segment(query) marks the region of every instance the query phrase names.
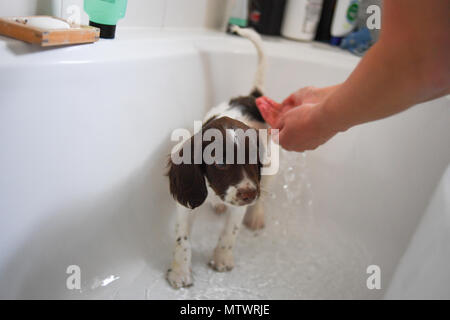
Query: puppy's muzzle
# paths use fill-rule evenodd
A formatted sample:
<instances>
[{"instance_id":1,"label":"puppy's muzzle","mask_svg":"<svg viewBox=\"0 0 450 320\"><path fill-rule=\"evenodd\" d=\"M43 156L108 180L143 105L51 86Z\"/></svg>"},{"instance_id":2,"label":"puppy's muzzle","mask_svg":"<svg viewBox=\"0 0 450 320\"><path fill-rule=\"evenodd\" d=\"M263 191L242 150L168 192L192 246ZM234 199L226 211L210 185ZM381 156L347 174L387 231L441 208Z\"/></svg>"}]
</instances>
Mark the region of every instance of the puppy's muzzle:
<instances>
[{"instance_id":1,"label":"puppy's muzzle","mask_svg":"<svg viewBox=\"0 0 450 320\"><path fill-rule=\"evenodd\" d=\"M251 203L256 200L258 196L258 191L255 189L245 188L241 188L237 190L236 197L238 201L239 205L247 205Z\"/></svg>"}]
</instances>

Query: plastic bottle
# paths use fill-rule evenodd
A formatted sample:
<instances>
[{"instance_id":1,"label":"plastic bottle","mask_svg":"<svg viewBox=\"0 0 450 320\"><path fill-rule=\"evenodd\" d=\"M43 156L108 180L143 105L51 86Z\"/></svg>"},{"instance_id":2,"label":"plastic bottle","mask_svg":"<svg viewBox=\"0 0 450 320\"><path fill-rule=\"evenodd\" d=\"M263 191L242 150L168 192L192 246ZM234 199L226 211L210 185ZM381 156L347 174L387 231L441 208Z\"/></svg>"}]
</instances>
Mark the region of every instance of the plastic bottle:
<instances>
[{"instance_id":1,"label":"plastic bottle","mask_svg":"<svg viewBox=\"0 0 450 320\"><path fill-rule=\"evenodd\" d=\"M336 0L327 0L323 2L322 11L319 23L317 27L316 35L314 40L329 43L331 39L331 26L333 18L335 8L336 4Z\"/></svg>"},{"instance_id":2,"label":"plastic bottle","mask_svg":"<svg viewBox=\"0 0 450 320\"><path fill-rule=\"evenodd\" d=\"M310 41L315 37L317 26L320 19L323 0L288 0L284 19L281 31L281 34L285 37L297 40Z\"/></svg>"},{"instance_id":3,"label":"plastic bottle","mask_svg":"<svg viewBox=\"0 0 450 320\"><path fill-rule=\"evenodd\" d=\"M285 11L286 0L250 0L249 13L249 26L255 29L258 33L266 35L280 35L281 27Z\"/></svg>"},{"instance_id":4,"label":"plastic bottle","mask_svg":"<svg viewBox=\"0 0 450 320\"><path fill-rule=\"evenodd\" d=\"M118 20L124 17L126 12L127 4L127 0L84 0L84 9L89 16L89 25L96 27L101 29L100 36L102 38L114 39L115 35L116 27Z\"/></svg>"},{"instance_id":5,"label":"plastic bottle","mask_svg":"<svg viewBox=\"0 0 450 320\"><path fill-rule=\"evenodd\" d=\"M229 25L236 25L240 27L247 27L248 21L247 16L248 18L248 1L246 0L235 0L233 6L231 13L231 15L228 21Z\"/></svg>"},{"instance_id":6,"label":"plastic bottle","mask_svg":"<svg viewBox=\"0 0 450 320\"><path fill-rule=\"evenodd\" d=\"M355 28L357 20L360 0L337 0L336 6L331 27L331 45L339 45L343 37L347 35Z\"/></svg>"}]
</instances>

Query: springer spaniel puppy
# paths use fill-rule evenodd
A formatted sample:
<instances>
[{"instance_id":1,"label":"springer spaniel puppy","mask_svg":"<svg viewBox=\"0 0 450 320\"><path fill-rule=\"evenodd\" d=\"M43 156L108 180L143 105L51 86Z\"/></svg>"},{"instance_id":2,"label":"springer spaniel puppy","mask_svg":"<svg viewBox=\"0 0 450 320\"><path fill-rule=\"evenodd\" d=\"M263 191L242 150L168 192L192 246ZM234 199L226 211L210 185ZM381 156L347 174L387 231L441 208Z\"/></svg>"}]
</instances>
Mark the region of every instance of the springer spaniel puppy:
<instances>
[{"instance_id":1,"label":"springer spaniel puppy","mask_svg":"<svg viewBox=\"0 0 450 320\"><path fill-rule=\"evenodd\" d=\"M262 96L266 65L266 60L262 48L261 39L257 33L252 30L233 27L233 31L250 40L256 47L258 54L258 66L253 89L250 95L234 98L215 107L206 114L201 131L196 133L188 140L184 142L182 150L178 150L174 153L182 158L184 152L191 152L189 163L174 164L172 156L169 162L168 176L170 181L170 192L177 202L176 240L173 261L167 272L167 280L173 288L187 287L193 284L191 272L191 255L190 232L192 221L197 207L201 206L205 201L210 203L217 213L227 212L226 224L220 236L209 265L215 270L220 272L229 271L234 268L233 248L242 222L251 229L258 229L264 227L264 213L261 201L261 191L267 183L269 175L260 175L264 165L261 156L261 148L268 149L273 142L270 138L261 139L258 134L257 142L247 138L239 139L235 136L237 132L255 131L268 128L255 103L255 99ZM224 136L222 154L213 154L215 160L208 163L203 159L195 164L194 155L197 151L202 154L215 140L204 137L209 128ZM245 155L245 161L238 162L237 156L240 151ZM258 151L256 158L252 160L251 149ZM233 151L230 164L228 160L231 147ZM195 137L199 138L200 143L195 143Z\"/></svg>"}]
</instances>

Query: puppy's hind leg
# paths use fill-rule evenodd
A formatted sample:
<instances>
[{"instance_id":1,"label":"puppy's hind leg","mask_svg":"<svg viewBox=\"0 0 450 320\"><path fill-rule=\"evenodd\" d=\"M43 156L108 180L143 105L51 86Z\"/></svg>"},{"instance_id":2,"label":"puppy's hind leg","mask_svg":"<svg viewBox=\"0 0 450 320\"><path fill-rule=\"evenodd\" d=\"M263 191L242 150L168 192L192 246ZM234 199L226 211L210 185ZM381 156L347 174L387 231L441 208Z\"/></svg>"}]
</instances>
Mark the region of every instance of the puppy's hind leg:
<instances>
[{"instance_id":1,"label":"puppy's hind leg","mask_svg":"<svg viewBox=\"0 0 450 320\"><path fill-rule=\"evenodd\" d=\"M213 269L220 272L229 271L233 269L234 265L233 249L235 244L235 241L243 219L245 213L246 207L229 207L228 213L227 220L223 231L220 236L218 244L214 251L213 258L209 264Z\"/></svg>"},{"instance_id":2,"label":"puppy's hind leg","mask_svg":"<svg viewBox=\"0 0 450 320\"><path fill-rule=\"evenodd\" d=\"M173 258L171 266L168 270L166 276L168 281L173 288L188 287L192 285L191 255L190 232L193 218L196 212L177 204L176 236L176 241Z\"/></svg>"}]
</instances>

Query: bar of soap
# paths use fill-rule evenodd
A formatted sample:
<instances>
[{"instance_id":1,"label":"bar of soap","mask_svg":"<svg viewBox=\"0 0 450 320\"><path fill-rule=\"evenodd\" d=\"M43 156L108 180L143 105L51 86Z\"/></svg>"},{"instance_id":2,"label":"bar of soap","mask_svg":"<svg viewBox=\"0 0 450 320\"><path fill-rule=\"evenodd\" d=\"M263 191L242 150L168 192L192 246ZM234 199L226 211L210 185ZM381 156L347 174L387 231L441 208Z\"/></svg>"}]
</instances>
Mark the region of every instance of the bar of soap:
<instances>
[{"instance_id":1,"label":"bar of soap","mask_svg":"<svg viewBox=\"0 0 450 320\"><path fill-rule=\"evenodd\" d=\"M71 28L69 24L61 20L49 17L31 17L27 19L26 25L43 29L69 29Z\"/></svg>"}]
</instances>

